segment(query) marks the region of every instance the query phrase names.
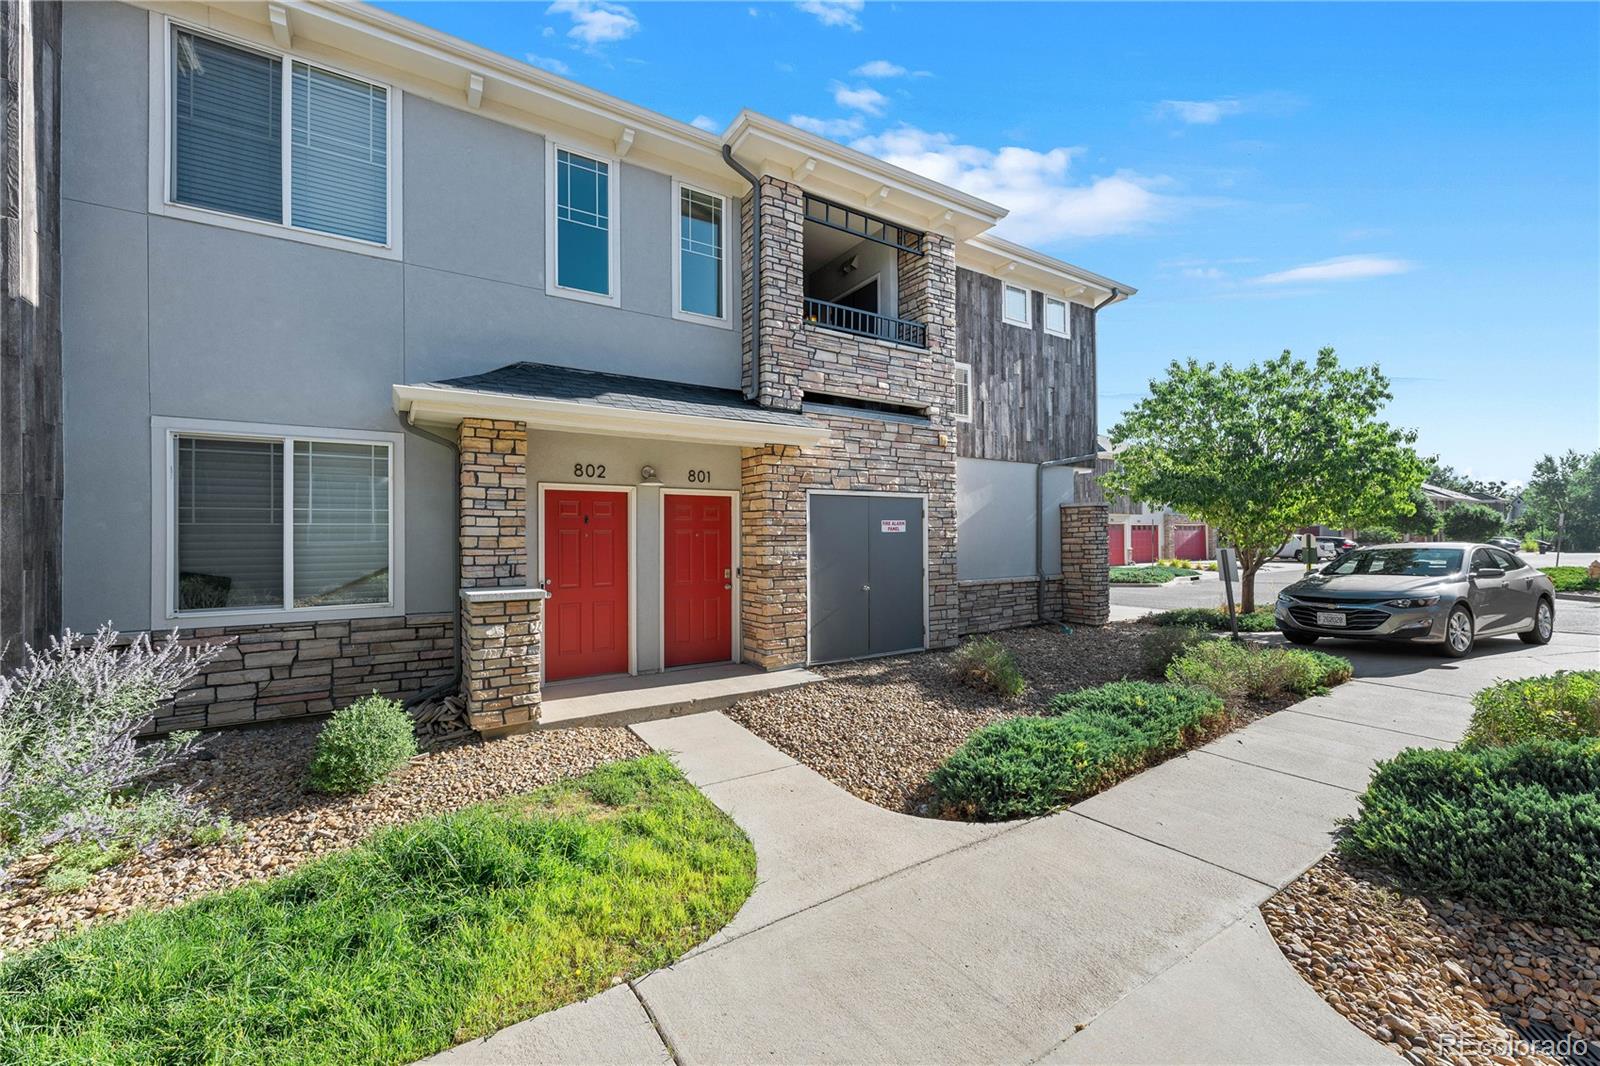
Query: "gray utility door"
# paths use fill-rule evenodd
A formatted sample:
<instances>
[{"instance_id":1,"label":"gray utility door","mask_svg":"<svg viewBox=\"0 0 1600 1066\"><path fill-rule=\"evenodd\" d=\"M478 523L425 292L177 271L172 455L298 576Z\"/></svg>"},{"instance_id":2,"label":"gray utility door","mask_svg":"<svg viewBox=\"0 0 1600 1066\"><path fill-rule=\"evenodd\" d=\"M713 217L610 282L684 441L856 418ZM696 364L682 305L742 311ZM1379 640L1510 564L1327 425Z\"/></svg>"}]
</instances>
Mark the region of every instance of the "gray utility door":
<instances>
[{"instance_id":1,"label":"gray utility door","mask_svg":"<svg viewBox=\"0 0 1600 1066\"><path fill-rule=\"evenodd\" d=\"M924 648L924 559L923 500L915 498L862 494L845 495L813 494L810 498L810 584L809 617L810 657L813 662L829 662Z\"/></svg>"}]
</instances>

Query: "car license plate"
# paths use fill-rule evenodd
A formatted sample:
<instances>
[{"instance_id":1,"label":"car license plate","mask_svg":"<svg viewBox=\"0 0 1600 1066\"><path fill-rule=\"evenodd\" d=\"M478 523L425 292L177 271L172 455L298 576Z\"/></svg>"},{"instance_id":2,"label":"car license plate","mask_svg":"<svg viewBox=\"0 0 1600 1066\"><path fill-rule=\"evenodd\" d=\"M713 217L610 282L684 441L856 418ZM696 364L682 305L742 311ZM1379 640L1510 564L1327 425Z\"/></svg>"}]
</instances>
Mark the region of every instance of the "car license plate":
<instances>
[{"instance_id":1,"label":"car license plate","mask_svg":"<svg viewBox=\"0 0 1600 1066\"><path fill-rule=\"evenodd\" d=\"M1346 616L1340 612L1317 611L1316 616L1317 625L1325 627L1344 627L1346 623Z\"/></svg>"}]
</instances>

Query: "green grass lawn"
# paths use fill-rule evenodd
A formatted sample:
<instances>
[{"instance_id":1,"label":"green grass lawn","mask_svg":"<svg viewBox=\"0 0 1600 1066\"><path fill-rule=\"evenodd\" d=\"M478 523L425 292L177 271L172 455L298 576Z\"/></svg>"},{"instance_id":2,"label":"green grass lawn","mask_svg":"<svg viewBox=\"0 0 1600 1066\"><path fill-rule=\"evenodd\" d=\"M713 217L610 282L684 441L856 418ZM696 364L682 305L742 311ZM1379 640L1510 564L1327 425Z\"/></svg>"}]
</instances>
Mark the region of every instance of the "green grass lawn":
<instances>
[{"instance_id":1,"label":"green grass lawn","mask_svg":"<svg viewBox=\"0 0 1600 1066\"><path fill-rule=\"evenodd\" d=\"M660 755L610 765L535 793L387 830L360 847L326 858L273 882L230 890L171 910L134 917L44 945L0 967L0 1061L8 1063L403 1063L606 989L615 980L666 965L729 921L755 886L755 854L747 839Z\"/></svg>"},{"instance_id":2,"label":"green grass lawn","mask_svg":"<svg viewBox=\"0 0 1600 1066\"><path fill-rule=\"evenodd\" d=\"M1540 571L1552 579L1556 592L1600 592L1600 579L1588 577L1586 568L1577 566L1542 567Z\"/></svg>"},{"instance_id":3,"label":"green grass lawn","mask_svg":"<svg viewBox=\"0 0 1600 1066\"><path fill-rule=\"evenodd\" d=\"M1110 581L1114 584L1142 584L1159 585L1179 577L1195 577L1197 570L1155 565L1110 567Z\"/></svg>"}]
</instances>

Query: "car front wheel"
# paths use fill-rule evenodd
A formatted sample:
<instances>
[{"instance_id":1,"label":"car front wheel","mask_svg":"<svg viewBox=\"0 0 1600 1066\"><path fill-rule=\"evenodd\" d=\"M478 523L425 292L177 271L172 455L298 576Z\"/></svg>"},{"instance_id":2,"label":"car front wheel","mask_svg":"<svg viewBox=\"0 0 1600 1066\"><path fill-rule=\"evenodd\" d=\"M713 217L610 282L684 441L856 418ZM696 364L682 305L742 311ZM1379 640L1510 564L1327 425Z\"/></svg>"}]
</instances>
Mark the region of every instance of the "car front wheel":
<instances>
[{"instance_id":1,"label":"car front wheel","mask_svg":"<svg viewBox=\"0 0 1600 1066\"><path fill-rule=\"evenodd\" d=\"M1541 597L1536 607L1533 628L1518 635L1523 642L1532 645L1547 645L1553 636L1553 605L1548 599Z\"/></svg>"},{"instance_id":2,"label":"car front wheel","mask_svg":"<svg viewBox=\"0 0 1600 1066\"><path fill-rule=\"evenodd\" d=\"M1474 623L1471 613L1466 607L1458 605L1452 609L1448 617L1445 638L1440 650L1442 654L1448 657L1457 658L1467 655L1472 649L1474 641Z\"/></svg>"},{"instance_id":3,"label":"car front wheel","mask_svg":"<svg viewBox=\"0 0 1600 1066\"><path fill-rule=\"evenodd\" d=\"M1285 639L1290 643L1298 645L1312 645L1319 639L1318 635L1297 630L1292 630L1286 629L1284 632Z\"/></svg>"}]
</instances>

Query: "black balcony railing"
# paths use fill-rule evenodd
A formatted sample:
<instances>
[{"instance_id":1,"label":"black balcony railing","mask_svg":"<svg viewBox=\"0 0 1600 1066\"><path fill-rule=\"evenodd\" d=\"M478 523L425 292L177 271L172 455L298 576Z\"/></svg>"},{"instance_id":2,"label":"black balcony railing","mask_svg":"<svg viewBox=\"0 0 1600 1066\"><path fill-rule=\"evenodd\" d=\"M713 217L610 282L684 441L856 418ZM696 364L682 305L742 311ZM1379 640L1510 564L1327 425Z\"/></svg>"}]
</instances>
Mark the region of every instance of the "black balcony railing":
<instances>
[{"instance_id":1,"label":"black balcony railing","mask_svg":"<svg viewBox=\"0 0 1600 1066\"><path fill-rule=\"evenodd\" d=\"M822 327L871 338L922 348L926 348L926 330L922 323L894 318L809 297L804 301L806 320Z\"/></svg>"}]
</instances>

